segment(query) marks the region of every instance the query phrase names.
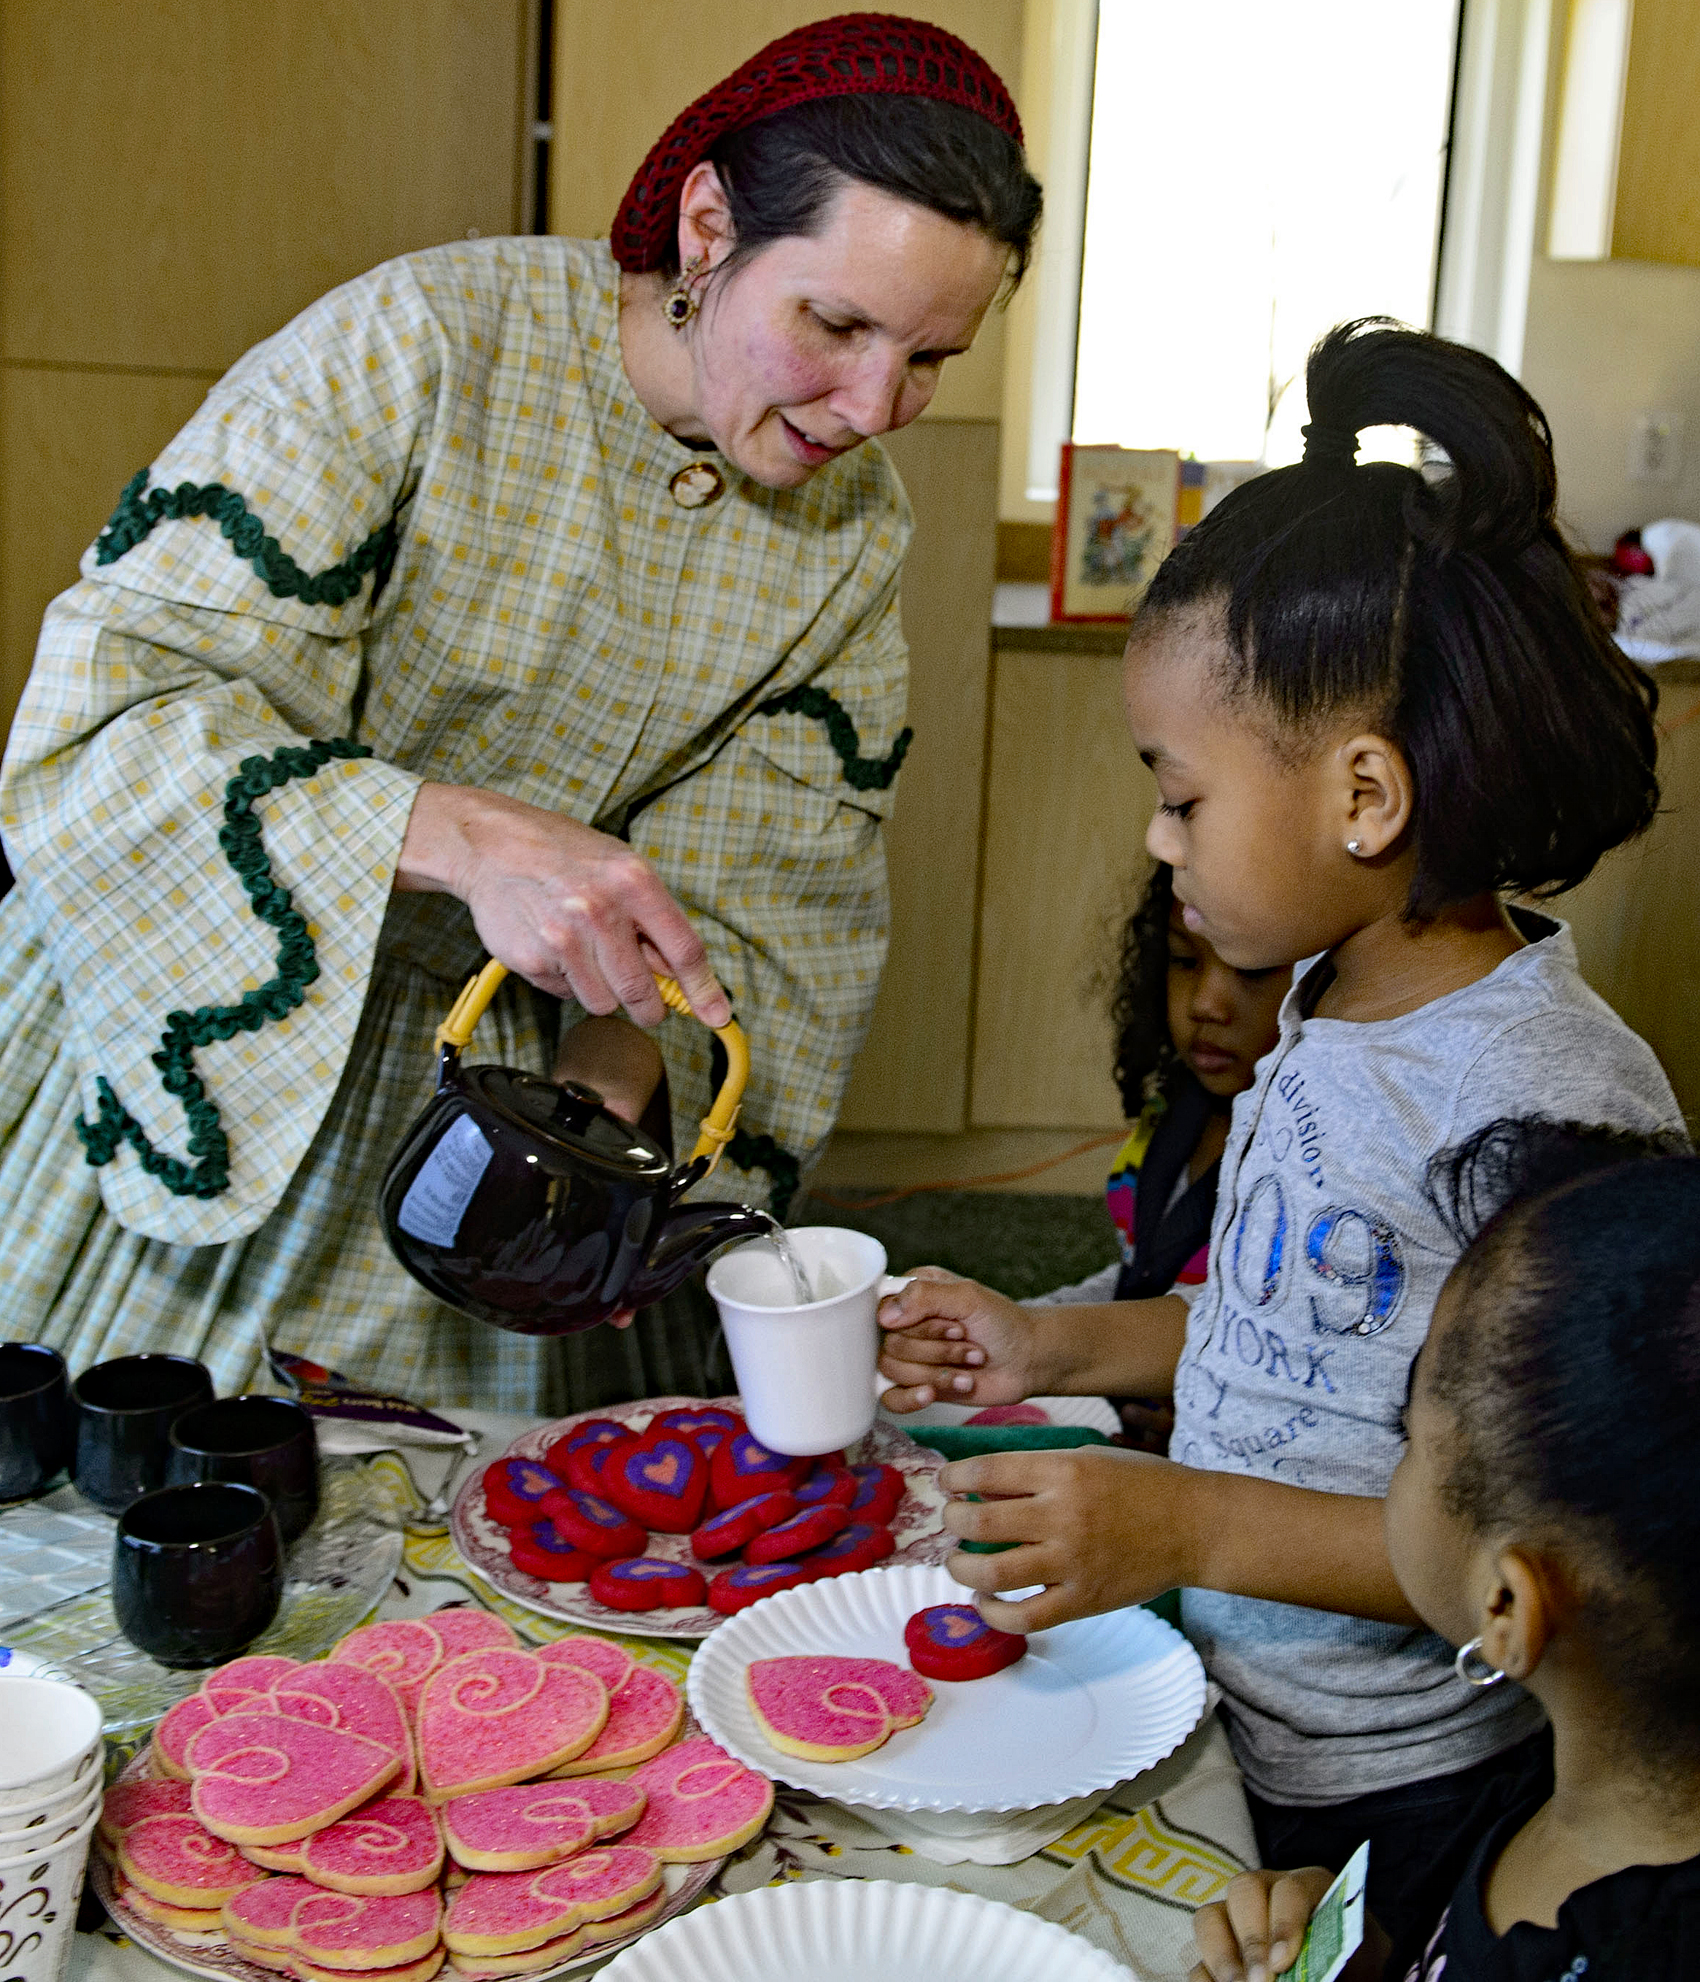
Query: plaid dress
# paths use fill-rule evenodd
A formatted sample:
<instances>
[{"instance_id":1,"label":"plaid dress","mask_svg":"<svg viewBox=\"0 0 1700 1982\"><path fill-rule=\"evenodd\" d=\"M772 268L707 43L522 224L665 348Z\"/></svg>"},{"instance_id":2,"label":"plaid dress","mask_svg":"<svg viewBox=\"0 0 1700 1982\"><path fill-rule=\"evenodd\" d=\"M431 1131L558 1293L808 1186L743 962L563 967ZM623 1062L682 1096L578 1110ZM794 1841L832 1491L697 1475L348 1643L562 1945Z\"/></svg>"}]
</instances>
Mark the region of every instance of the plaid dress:
<instances>
[{"instance_id":1,"label":"plaid dress","mask_svg":"<svg viewBox=\"0 0 1700 1982\"><path fill-rule=\"evenodd\" d=\"M481 786L628 836L690 913L751 1037L753 1071L742 1120L777 1168L810 1162L829 1130L876 992L888 924L882 837L907 679L896 589L910 524L901 485L876 444L832 463L800 490L771 491L666 434L635 399L620 363L616 271L604 244L525 238L457 244L399 259L329 295L239 362L121 503L74 586L50 607L0 783L0 822L20 884L0 907L0 1260L8 1334L59 1346L75 1367L141 1348L200 1354L225 1392L261 1380L268 1342L422 1399L514 1409L563 1409L674 1376L609 1331L544 1343L493 1331L437 1304L395 1266L376 1223L375 1195L392 1151L434 1084L433 1030L482 954L469 914L452 897L390 894L412 800L422 780ZM468 1054L548 1072L568 1009L510 979ZM660 1032L683 1147L708 1100L710 1035L674 1018ZM726 485L705 507L682 507L672 478L706 461ZM724 1165L710 1191L761 1201L768 1179Z\"/></svg>"}]
</instances>

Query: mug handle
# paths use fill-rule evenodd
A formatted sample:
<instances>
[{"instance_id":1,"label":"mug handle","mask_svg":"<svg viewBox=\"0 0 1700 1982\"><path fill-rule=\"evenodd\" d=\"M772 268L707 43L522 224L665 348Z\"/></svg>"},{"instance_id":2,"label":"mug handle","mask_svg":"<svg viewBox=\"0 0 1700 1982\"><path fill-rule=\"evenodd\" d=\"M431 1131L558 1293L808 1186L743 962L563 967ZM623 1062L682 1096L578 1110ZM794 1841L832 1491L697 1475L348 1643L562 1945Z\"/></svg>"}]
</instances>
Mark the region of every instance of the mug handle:
<instances>
[{"instance_id":1,"label":"mug handle","mask_svg":"<svg viewBox=\"0 0 1700 1982\"><path fill-rule=\"evenodd\" d=\"M877 1299L882 1300L888 1296L900 1292L911 1283L912 1276L897 1276L886 1274L880 1279ZM876 1365L874 1376L874 1389L876 1402L883 1398L886 1391L894 1386L894 1380L884 1377Z\"/></svg>"}]
</instances>

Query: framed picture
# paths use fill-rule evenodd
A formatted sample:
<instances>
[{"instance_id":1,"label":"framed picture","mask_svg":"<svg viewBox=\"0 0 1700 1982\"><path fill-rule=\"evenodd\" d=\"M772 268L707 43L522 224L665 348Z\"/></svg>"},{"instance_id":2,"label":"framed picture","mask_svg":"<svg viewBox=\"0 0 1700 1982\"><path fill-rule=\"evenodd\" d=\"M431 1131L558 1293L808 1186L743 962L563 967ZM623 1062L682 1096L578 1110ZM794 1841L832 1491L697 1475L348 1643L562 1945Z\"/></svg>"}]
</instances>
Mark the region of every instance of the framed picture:
<instances>
[{"instance_id":1,"label":"framed picture","mask_svg":"<svg viewBox=\"0 0 1700 1982\"><path fill-rule=\"evenodd\" d=\"M1052 534L1052 621L1126 620L1175 540L1181 457L1173 450L1139 450L1065 443L1062 452L1057 513Z\"/></svg>"}]
</instances>

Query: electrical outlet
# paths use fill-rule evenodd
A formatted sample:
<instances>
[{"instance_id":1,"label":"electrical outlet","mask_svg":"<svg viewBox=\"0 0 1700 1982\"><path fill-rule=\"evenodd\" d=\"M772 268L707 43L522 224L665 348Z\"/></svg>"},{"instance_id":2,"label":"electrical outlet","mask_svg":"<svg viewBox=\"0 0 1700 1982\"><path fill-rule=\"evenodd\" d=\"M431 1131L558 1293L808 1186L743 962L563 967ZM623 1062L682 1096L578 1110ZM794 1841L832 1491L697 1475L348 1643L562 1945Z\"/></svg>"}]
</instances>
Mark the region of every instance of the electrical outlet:
<instances>
[{"instance_id":1,"label":"electrical outlet","mask_svg":"<svg viewBox=\"0 0 1700 1982\"><path fill-rule=\"evenodd\" d=\"M1683 416L1672 412L1649 410L1637 415L1631 429L1628 459L1628 478L1632 483L1673 484L1680 479L1683 460Z\"/></svg>"}]
</instances>

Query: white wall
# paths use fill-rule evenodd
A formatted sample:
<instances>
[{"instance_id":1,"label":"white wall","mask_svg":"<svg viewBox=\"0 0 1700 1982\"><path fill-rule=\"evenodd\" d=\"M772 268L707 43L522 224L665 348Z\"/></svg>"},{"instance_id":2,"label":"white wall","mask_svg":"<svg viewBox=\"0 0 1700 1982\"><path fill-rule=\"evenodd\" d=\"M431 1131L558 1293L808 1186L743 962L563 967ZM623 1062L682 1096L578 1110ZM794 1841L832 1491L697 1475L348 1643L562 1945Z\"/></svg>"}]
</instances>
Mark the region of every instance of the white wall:
<instances>
[{"instance_id":1,"label":"white wall","mask_svg":"<svg viewBox=\"0 0 1700 1982\"><path fill-rule=\"evenodd\" d=\"M1555 261L1536 256L1531 274L1521 379L1547 412L1555 438L1562 513L1572 533L1594 550L1606 550L1623 530L1672 514L1700 520L1700 269L1623 261ZM1641 411L1675 412L1686 418L1684 471L1676 484L1631 484L1627 471L1632 422Z\"/></svg>"}]
</instances>

